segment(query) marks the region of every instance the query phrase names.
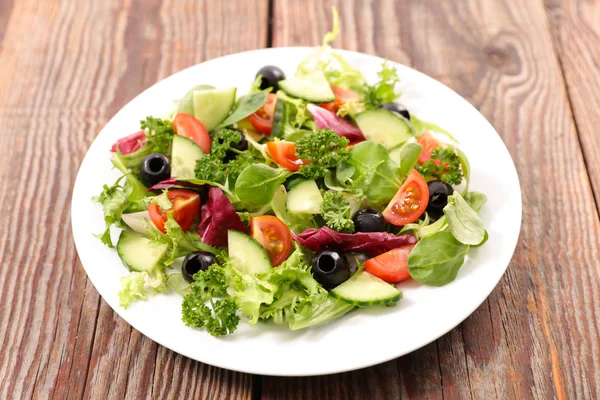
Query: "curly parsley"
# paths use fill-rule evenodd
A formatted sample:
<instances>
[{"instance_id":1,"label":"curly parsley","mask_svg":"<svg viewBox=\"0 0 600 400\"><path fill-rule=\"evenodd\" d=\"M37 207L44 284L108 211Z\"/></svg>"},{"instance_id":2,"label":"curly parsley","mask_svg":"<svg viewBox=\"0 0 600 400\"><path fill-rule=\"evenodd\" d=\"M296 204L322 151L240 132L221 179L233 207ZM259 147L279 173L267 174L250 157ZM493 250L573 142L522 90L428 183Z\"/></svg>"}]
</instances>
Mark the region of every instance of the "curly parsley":
<instances>
[{"instance_id":1,"label":"curly parsley","mask_svg":"<svg viewBox=\"0 0 600 400\"><path fill-rule=\"evenodd\" d=\"M173 138L175 134L171 121L149 116L144 120L140 121L141 128L146 133L147 139L146 145L152 147L152 152L170 155Z\"/></svg>"},{"instance_id":2,"label":"curly parsley","mask_svg":"<svg viewBox=\"0 0 600 400\"><path fill-rule=\"evenodd\" d=\"M227 293L227 279L223 268L215 264L211 266L205 271L200 271L194 275L194 282L190 285L190 289L189 293L185 295L182 304L182 321L188 326L196 328L204 328L213 336L221 336L233 333L236 329L240 319L237 313L238 308L235 302Z\"/></svg>"},{"instance_id":3,"label":"curly parsley","mask_svg":"<svg viewBox=\"0 0 600 400\"><path fill-rule=\"evenodd\" d=\"M264 161L264 157L257 150L252 147L242 152L234 147L239 144L242 139L239 132L229 129L222 129L215 137L211 145L211 152L200 159L196 161L195 176L198 179L224 184L227 179L233 185L244 169L251 164Z\"/></svg>"},{"instance_id":4,"label":"curly parsley","mask_svg":"<svg viewBox=\"0 0 600 400\"><path fill-rule=\"evenodd\" d=\"M326 168L333 168L349 159L349 153L345 150L349 143L348 139L340 136L330 129L321 129L321 130L303 137L296 142L296 156L308 164L301 165L299 173L307 179L315 179L324 176Z\"/></svg>"},{"instance_id":5,"label":"curly parsley","mask_svg":"<svg viewBox=\"0 0 600 400\"><path fill-rule=\"evenodd\" d=\"M419 166L417 166L417 171L427 180L437 179L452 185L457 185L461 183L463 175L460 165L460 159L451 148L446 148L438 147L431 153L431 159Z\"/></svg>"},{"instance_id":6,"label":"curly parsley","mask_svg":"<svg viewBox=\"0 0 600 400\"><path fill-rule=\"evenodd\" d=\"M343 233L354 233L354 223L351 218L351 207L348 199L338 192L326 192L323 197L323 202L321 208L321 213L328 227L336 231Z\"/></svg>"}]
</instances>

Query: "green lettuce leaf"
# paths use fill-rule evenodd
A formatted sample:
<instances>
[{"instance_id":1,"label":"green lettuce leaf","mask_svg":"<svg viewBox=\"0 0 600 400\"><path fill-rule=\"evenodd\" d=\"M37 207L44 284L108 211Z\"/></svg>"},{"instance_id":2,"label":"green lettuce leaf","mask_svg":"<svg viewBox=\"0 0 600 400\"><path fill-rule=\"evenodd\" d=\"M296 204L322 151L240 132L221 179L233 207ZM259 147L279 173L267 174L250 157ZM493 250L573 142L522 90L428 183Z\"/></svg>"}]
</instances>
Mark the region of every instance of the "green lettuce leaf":
<instances>
[{"instance_id":1,"label":"green lettuce leaf","mask_svg":"<svg viewBox=\"0 0 600 400\"><path fill-rule=\"evenodd\" d=\"M137 299L147 300L149 295L166 292L166 277L160 266L156 270L149 272L140 272L134 271L121 278L121 282L122 288L119 293L120 304L123 308L127 308L131 303Z\"/></svg>"}]
</instances>

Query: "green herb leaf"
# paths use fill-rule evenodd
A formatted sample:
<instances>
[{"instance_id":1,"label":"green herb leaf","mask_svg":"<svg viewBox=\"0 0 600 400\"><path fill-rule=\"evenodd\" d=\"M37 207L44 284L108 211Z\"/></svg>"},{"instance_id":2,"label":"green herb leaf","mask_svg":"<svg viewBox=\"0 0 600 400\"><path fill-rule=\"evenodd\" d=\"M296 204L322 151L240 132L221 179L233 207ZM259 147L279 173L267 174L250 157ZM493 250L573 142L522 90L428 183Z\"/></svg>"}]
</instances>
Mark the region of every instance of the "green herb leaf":
<instances>
[{"instance_id":1,"label":"green herb leaf","mask_svg":"<svg viewBox=\"0 0 600 400\"><path fill-rule=\"evenodd\" d=\"M364 102L367 108L371 109L378 108L383 104L392 102L401 95L395 91L395 86L400 80L398 76L396 68L388 65L388 61L386 59L382 64L382 68L380 72L378 72L379 81L373 86L367 86L364 95Z\"/></svg>"},{"instance_id":2,"label":"green herb leaf","mask_svg":"<svg viewBox=\"0 0 600 400\"><path fill-rule=\"evenodd\" d=\"M467 157L465 153L460 150L461 149L455 148L456 152L460 160L461 169L466 183L464 188L462 192L463 197L468 191L470 183L470 164Z\"/></svg>"},{"instance_id":3,"label":"green herb leaf","mask_svg":"<svg viewBox=\"0 0 600 400\"><path fill-rule=\"evenodd\" d=\"M401 185L398 174L398 168L390 161L388 153L384 146L378 143L370 141L367 141L356 144L350 151L350 158L349 162L355 166L355 172L353 178L354 181L352 187L361 191L366 197L368 202L373 206L382 205L388 202L394 196Z\"/></svg>"},{"instance_id":4,"label":"green herb leaf","mask_svg":"<svg viewBox=\"0 0 600 400\"><path fill-rule=\"evenodd\" d=\"M296 142L296 156L303 161L308 163L300 167L299 173L308 179L314 179L325 176L325 169L336 167L349 159L349 154L345 149L349 143L348 139L339 136L333 131L329 129L321 129L321 130L303 137Z\"/></svg>"},{"instance_id":5,"label":"green herb leaf","mask_svg":"<svg viewBox=\"0 0 600 400\"><path fill-rule=\"evenodd\" d=\"M182 304L182 321L188 326L199 328L205 328L211 335L216 337L233 333L236 329L239 322L239 317L237 313L238 308L234 300L227 295L228 281L227 276L223 268L215 264L211 266L205 271L200 271L194 275L194 282L189 286L189 291L184 297ZM212 308L209 307L207 303L211 304Z\"/></svg>"},{"instance_id":6,"label":"green herb leaf","mask_svg":"<svg viewBox=\"0 0 600 400\"><path fill-rule=\"evenodd\" d=\"M258 206L264 205L270 203L278 186L284 182L290 174L288 170L271 168L264 164L253 164L246 167L239 176L235 184L235 192L240 201L249 205Z\"/></svg>"},{"instance_id":7,"label":"green herb leaf","mask_svg":"<svg viewBox=\"0 0 600 400\"><path fill-rule=\"evenodd\" d=\"M455 239L453 235L449 232L442 231L426 237L422 238L412 250L408 258L408 267L411 277L420 283L431 286L442 286L451 282L455 279L469 249L469 246L461 243Z\"/></svg>"},{"instance_id":8,"label":"green herb leaf","mask_svg":"<svg viewBox=\"0 0 600 400\"><path fill-rule=\"evenodd\" d=\"M424 131L429 130L439 133L443 134L453 141L457 143L458 141L450 132L433 123L428 122L421 120L411 113L410 116L410 122L413 128L417 135L417 136Z\"/></svg>"},{"instance_id":9,"label":"green herb leaf","mask_svg":"<svg viewBox=\"0 0 600 400\"><path fill-rule=\"evenodd\" d=\"M262 89L260 89L260 87L262 83L262 74L258 74L253 82L249 91L249 93L254 93L262 91Z\"/></svg>"},{"instance_id":10,"label":"green herb leaf","mask_svg":"<svg viewBox=\"0 0 600 400\"><path fill-rule=\"evenodd\" d=\"M351 218L351 209L349 200L340 193L338 192L326 192L323 197L323 202L321 206L321 213L328 227L336 231L344 233L354 233L354 223Z\"/></svg>"},{"instance_id":11,"label":"green herb leaf","mask_svg":"<svg viewBox=\"0 0 600 400\"><path fill-rule=\"evenodd\" d=\"M175 134L171 121L149 116L144 120L140 121L141 129L144 130L147 136L147 141L144 147L149 147L149 153L162 153L170 157L173 138Z\"/></svg>"},{"instance_id":12,"label":"green herb leaf","mask_svg":"<svg viewBox=\"0 0 600 400\"><path fill-rule=\"evenodd\" d=\"M468 192L464 197L464 199L475 212L479 212L482 207L487 201L487 197L485 194L478 192L474 191L472 192Z\"/></svg>"},{"instance_id":13,"label":"green herb leaf","mask_svg":"<svg viewBox=\"0 0 600 400\"><path fill-rule=\"evenodd\" d=\"M444 213L448 221L448 225L453 236L460 242L464 244L476 245L482 242L485 235L485 230L482 219L477 214L462 197L457 191L452 196L448 197L448 203L444 209Z\"/></svg>"},{"instance_id":14,"label":"green herb leaf","mask_svg":"<svg viewBox=\"0 0 600 400\"><path fill-rule=\"evenodd\" d=\"M252 93L241 98L237 101L228 117L213 130L216 131L222 128L233 124L247 117L255 112L263 106L266 100L268 93L261 90L260 92Z\"/></svg>"},{"instance_id":15,"label":"green herb leaf","mask_svg":"<svg viewBox=\"0 0 600 400\"><path fill-rule=\"evenodd\" d=\"M461 168L461 159L455 152L453 148L446 148L438 147L431 153L431 159L420 165L415 169L427 180L438 179L452 185L457 185L462 182L463 174Z\"/></svg>"},{"instance_id":16,"label":"green herb leaf","mask_svg":"<svg viewBox=\"0 0 600 400\"><path fill-rule=\"evenodd\" d=\"M184 278L182 272L175 272L167 275L167 281L166 283L167 287L173 290L179 294L183 296L189 292L190 283Z\"/></svg>"},{"instance_id":17,"label":"green herb leaf","mask_svg":"<svg viewBox=\"0 0 600 400\"><path fill-rule=\"evenodd\" d=\"M166 278L161 266L159 264L155 270L148 272L132 272L121 278L120 283L121 281L122 288L119 292L120 304L123 308L127 308L132 302L138 299L146 300L149 295L166 292Z\"/></svg>"},{"instance_id":18,"label":"green herb leaf","mask_svg":"<svg viewBox=\"0 0 600 400\"><path fill-rule=\"evenodd\" d=\"M477 245L483 241L485 234L485 230L483 222L476 212L469 205L457 191L453 195L448 197L448 202L443 211L446 216L450 231L455 238L461 243L469 245Z\"/></svg>"},{"instance_id":19,"label":"green herb leaf","mask_svg":"<svg viewBox=\"0 0 600 400\"><path fill-rule=\"evenodd\" d=\"M399 176L404 177L408 176L409 172L413 169L417 162L422 150L422 146L417 143L407 143L401 147L400 152L400 163Z\"/></svg>"}]
</instances>

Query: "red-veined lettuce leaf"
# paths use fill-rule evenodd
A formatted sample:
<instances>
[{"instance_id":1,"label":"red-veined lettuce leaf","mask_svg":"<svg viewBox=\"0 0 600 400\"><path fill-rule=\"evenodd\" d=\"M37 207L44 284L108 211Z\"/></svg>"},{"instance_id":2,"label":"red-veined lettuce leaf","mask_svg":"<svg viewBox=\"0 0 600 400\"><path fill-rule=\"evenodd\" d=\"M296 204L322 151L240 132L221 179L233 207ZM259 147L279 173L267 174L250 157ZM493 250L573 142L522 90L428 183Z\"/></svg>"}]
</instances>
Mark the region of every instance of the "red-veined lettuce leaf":
<instances>
[{"instance_id":1,"label":"red-veined lettuce leaf","mask_svg":"<svg viewBox=\"0 0 600 400\"><path fill-rule=\"evenodd\" d=\"M381 254L390 250L411 244L416 244L417 240L414 236L406 234L397 236L391 233L385 232L360 232L352 234L339 233L327 227L323 227L318 229L312 228L306 230L300 234L291 231L292 238L306 248L313 251L320 251L324 249L331 249L339 251L349 251L366 252L374 256Z\"/></svg>"},{"instance_id":2,"label":"red-veined lettuce leaf","mask_svg":"<svg viewBox=\"0 0 600 400\"><path fill-rule=\"evenodd\" d=\"M140 149L146 142L147 138L143 130L122 138L112 145L110 152L117 152L117 146L120 153L126 155L134 152Z\"/></svg>"},{"instance_id":3,"label":"red-veined lettuce leaf","mask_svg":"<svg viewBox=\"0 0 600 400\"><path fill-rule=\"evenodd\" d=\"M313 117L319 129L327 128L332 130L342 137L345 137L352 143L360 142L366 140L359 128L335 114L335 113L313 104L308 104L307 109Z\"/></svg>"},{"instance_id":4,"label":"red-veined lettuce leaf","mask_svg":"<svg viewBox=\"0 0 600 400\"><path fill-rule=\"evenodd\" d=\"M211 187L208 192L208 201L201 207L201 219L197 229L198 234L203 242L212 246L227 246L227 232L229 229L246 232L246 229L230 201L220 188L216 187Z\"/></svg>"}]
</instances>

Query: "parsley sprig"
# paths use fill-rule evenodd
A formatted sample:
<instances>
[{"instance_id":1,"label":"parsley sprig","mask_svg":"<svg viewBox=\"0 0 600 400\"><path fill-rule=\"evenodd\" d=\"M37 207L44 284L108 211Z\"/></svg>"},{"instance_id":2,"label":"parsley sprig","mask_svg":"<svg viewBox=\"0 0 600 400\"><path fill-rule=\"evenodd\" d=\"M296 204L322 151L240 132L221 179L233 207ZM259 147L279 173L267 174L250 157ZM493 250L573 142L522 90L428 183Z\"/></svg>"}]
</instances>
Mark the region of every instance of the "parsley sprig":
<instances>
[{"instance_id":1,"label":"parsley sprig","mask_svg":"<svg viewBox=\"0 0 600 400\"><path fill-rule=\"evenodd\" d=\"M182 321L188 326L196 328L204 328L213 336L221 336L233 333L236 329L240 319L237 313L238 308L234 300L227 293L228 284L224 269L218 265L214 264L205 271L200 271L194 275L194 282L190 285L189 292L184 297L182 304Z\"/></svg>"},{"instance_id":2,"label":"parsley sprig","mask_svg":"<svg viewBox=\"0 0 600 400\"><path fill-rule=\"evenodd\" d=\"M437 179L452 185L457 185L461 183L463 175L460 165L460 159L451 148L446 148L438 147L431 153L431 159L419 166L417 166L417 171L427 180Z\"/></svg>"},{"instance_id":3,"label":"parsley sprig","mask_svg":"<svg viewBox=\"0 0 600 400\"><path fill-rule=\"evenodd\" d=\"M339 136L333 131L329 129L322 129L314 133L305 136L296 142L296 156L307 164L301 166L299 172L303 176L308 179L315 179L324 176L326 169L335 167L340 164L348 160L350 154L345 150L349 143L348 139Z\"/></svg>"}]
</instances>

